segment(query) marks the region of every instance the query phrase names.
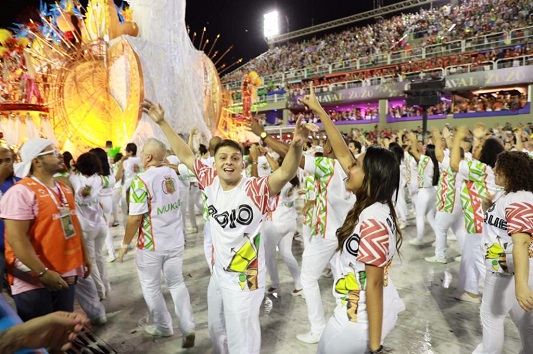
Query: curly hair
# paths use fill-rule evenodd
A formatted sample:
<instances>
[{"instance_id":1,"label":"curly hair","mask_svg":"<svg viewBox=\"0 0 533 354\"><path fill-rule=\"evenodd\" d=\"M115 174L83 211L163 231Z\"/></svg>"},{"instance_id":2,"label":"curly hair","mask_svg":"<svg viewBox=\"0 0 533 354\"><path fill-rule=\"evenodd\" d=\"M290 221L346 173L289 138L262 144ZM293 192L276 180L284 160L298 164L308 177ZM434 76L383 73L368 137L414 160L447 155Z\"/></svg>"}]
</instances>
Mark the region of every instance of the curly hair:
<instances>
[{"instance_id":1,"label":"curly hair","mask_svg":"<svg viewBox=\"0 0 533 354\"><path fill-rule=\"evenodd\" d=\"M533 180L531 177L533 174L533 160L526 152L510 151L499 153L496 162L495 174L502 174L507 184L504 187L506 193L525 191L533 192Z\"/></svg>"},{"instance_id":2,"label":"curly hair","mask_svg":"<svg viewBox=\"0 0 533 354\"><path fill-rule=\"evenodd\" d=\"M338 240L338 246L337 250L341 250L345 240L353 234L355 227L359 221L359 217L363 210L377 202L384 203L389 206L390 212L396 231L396 247L398 254L402 243L402 234L398 226L397 218L392 199L399 187L400 171L399 166L399 162L393 152L382 147L371 146L366 150L363 162L363 170L365 174L361 188L355 193L356 197L356 201L353 207L348 213L342 226L335 232Z\"/></svg>"}]
</instances>

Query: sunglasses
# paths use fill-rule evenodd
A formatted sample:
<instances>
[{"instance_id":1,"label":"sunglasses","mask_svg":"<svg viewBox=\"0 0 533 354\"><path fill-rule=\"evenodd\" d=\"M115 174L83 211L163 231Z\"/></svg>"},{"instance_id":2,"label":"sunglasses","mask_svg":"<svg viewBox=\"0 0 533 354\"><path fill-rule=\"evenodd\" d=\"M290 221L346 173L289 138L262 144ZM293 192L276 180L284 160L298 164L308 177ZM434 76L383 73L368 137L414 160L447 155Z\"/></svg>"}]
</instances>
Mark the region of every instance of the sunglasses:
<instances>
[{"instance_id":1,"label":"sunglasses","mask_svg":"<svg viewBox=\"0 0 533 354\"><path fill-rule=\"evenodd\" d=\"M52 154L56 157L60 157L61 155L60 151L56 149L52 149L52 150L42 152L37 155L39 158L39 156L43 156Z\"/></svg>"}]
</instances>

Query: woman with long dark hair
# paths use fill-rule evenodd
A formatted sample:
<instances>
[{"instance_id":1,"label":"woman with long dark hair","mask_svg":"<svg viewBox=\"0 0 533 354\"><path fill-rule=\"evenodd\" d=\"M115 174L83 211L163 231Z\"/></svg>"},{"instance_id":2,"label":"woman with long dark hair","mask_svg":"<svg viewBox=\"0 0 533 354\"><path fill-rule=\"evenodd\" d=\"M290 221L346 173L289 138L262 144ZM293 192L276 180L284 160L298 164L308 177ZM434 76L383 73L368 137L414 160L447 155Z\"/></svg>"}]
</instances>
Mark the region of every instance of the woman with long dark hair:
<instances>
[{"instance_id":1,"label":"woman with long dark hair","mask_svg":"<svg viewBox=\"0 0 533 354\"><path fill-rule=\"evenodd\" d=\"M533 232L533 170L533 160L524 152L512 151L499 153L494 170L496 185L503 187L504 191L496 195L493 202L483 203L489 208L485 211L482 235L482 245L485 252L485 264L487 272L484 285L484 293L480 310L483 333L483 340L472 353L477 354L500 354L504 347L504 321L509 313L520 334L522 346L520 353L529 353L533 346L533 248L531 244L531 236Z\"/></svg>"},{"instance_id":2,"label":"woman with long dark hair","mask_svg":"<svg viewBox=\"0 0 533 354\"><path fill-rule=\"evenodd\" d=\"M101 176L103 183L103 187L100 191L100 200L103 210L105 220L108 227L105 242L108 253L107 261L112 262L116 260L115 250L114 246L113 237L109 229L111 221L111 216L113 209L113 189L116 182L115 175L111 171L108 157L106 152L101 148L94 148L89 151L93 153L97 156L100 162L102 169L100 176Z\"/></svg>"},{"instance_id":3,"label":"woman with long dark hair","mask_svg":"<svg viewBox=\"0 0 533 354\"><path fill-rule=\"evenodd\" d=\"M337 157L347 174L346 188L356 196L356 203L348 213L343 225L337 230L338 248L332 260L332 268L335 279L333 292L338 304L333 315L328 322L319 342L318 353L352 354L363 353L382 353L382 341L394 326L397 318L397 310L395 304L397 294L393 286L388 283L388 274L394 253L400 248L402 241L401 231L397 228L397 220L392 199L399 186L400 172L398 160L390 150L372 146L356 158L352 156L341 134L317 100L311 84L310 93L302 99L302 103L319 115Z\"/></svg>"}]
</instances>

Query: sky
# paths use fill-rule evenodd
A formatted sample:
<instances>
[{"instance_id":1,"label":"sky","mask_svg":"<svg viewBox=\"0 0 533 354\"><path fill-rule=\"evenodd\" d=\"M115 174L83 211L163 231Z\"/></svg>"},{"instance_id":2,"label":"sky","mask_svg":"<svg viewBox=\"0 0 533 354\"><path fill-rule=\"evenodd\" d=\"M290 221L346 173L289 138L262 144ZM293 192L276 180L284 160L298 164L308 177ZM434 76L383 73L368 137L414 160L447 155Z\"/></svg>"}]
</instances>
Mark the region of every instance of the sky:
<instances>
[{"instance_id":1,"label":"sky","mask_svg":"<svg viewBox=\"0 0 533 354\"><path fill-rule=\"evenodd\" d=\"M243 57L243 63L268 50L268 46L263 36L263 14L276 9L280 14L280 23L282 32L292 31L370 10L373 6L373 1L321 0L232 0L228 1L214 0L192 0L187 3L186 22L191 27L191 33L196 31L197 35L195 43L198 48L203 26L207 27L204 39L209 38L210 42L206 48L206 53L210 48L218 33L221 37L217 42L215 49L222 53L232 45L233 49L227 54L223 61L228 65ZM13 22L21 22L33 15L31 9L37 9L39 5L39 0L2 0L3 4L0 16L0 28L8 27ZM384 0L384 6L399 1ZM114 0L119 5L121 0ZM55 2L52 0L46 0L46 2Z\"/></svg>"}]
</instances>

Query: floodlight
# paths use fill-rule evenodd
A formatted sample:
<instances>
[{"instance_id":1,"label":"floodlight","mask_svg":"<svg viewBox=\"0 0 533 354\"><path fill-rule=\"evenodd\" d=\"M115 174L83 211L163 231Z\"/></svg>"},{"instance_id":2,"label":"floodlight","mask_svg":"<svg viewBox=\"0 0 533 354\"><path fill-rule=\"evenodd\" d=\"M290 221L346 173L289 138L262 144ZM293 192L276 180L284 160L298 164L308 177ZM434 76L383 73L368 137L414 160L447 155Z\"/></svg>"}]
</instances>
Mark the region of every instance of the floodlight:
<instances>
[{"instance_id":1,"label":"floodlight","mask_svg":"<svg viewBox=\"0 0 533 354\"><path fill-rule=\"evenodd\" d=\"M271 38L276 36L279 35L280 31L279 24L279 16L278 11L273 11L264 15L264 37L267 38Z\"/></svg>"}]
</instances>

